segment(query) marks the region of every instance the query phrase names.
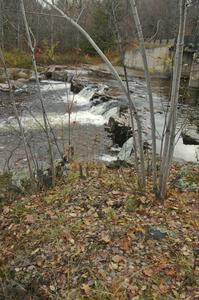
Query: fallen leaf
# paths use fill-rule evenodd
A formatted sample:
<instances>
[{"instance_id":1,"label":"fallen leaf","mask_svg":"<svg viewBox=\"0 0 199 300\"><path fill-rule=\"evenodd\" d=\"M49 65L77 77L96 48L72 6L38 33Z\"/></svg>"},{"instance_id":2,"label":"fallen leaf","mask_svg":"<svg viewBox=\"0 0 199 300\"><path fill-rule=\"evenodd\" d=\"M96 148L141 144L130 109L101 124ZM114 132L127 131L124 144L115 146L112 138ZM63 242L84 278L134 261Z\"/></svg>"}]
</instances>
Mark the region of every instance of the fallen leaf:
<instances>
[{"instance_id":1,"label":"fallen leaf","mask_svg":"<svg viewBox=\"0 0 199 300\"><path fill-rule=\"evenodd\" d=\"M69 216L73 217L77 217L77 214L75 213L69 213Z\"/></svg>"},{"instance_id":2,"label":"fallen leaf","mask_svg":"<svg viewBox=\"0 0 199 300\"><path fill-rule=\"evenodd\" d=\"M150 268L146 268L143 272L146 276L151 277L154 273L154 271Z\"/></svg>"},{"instance_id":3,"label":"fallen leaf","mask_svg":"<svg viewBox=\"0 0 199 300\"><path fill-rule=\"evenodd\" d=\"M86 293L85 294L89 295L88 294L90 293L91 289L89 285L87 284L82 284L81 289L82 290Z\"/></svg>"},{"instance_id":4,"label":"fallen leaf","mask_svg":"<svg viewBox=\"0 0 199 300\"><path fill-rule=\"evenodd\" d=\"M109 243L111 241L109 236L107 235L102 235L101 240L107 243Z\"/></svg>"},{"instance_id":5,"label":"fallen leaf","mask_svg":"<svg viewBox=\"0 0 199 300\"><path fill-rule=\"evenodd\" d=\"M131 244L131 242L129 238L127 237L123 239L121 243L121 248L126 251L128 251Z\"/></svg>"},{"instance_id":6,"label":"fallen leaf","mask_svg":"<svg viewBox=\"0 0 199 300\"><path fill-rule=\"evenodd\" d=\"M69 238L69 242L72 244L75 244L75 242L73 238Z\"/></svg>"},{"instance_id":7,"label":"fallen leaf","mask_svg":"<svg viewBox=\"0 0 199 300\"><path fill-rule=\"evenodd\" d=\"M56 290L55 286L51 285L50 286L50 290L54 292Z\"/></svg>"},{"instance_id":8,"label":"fallen leaf","mask_svg":"<svg viewBox=\"0 0 199 300\"><path fill-rule=\"evenodd\" d=\"M35 219L34 216L29 214L28 216L27 214L25 219L28 224L34 224L35 223Z\"/></svg>"},{"instance_id":9,"label":"fallen leaf","mask_svg":"<svg viewBox=\"0 0 199 300\"><path fill-rule=\"evenodd\" d=\"M116 255L112 258L113 262L117 263L124 262L125 261L125 257L118 255Z\"/></svg>"}]
</instances>

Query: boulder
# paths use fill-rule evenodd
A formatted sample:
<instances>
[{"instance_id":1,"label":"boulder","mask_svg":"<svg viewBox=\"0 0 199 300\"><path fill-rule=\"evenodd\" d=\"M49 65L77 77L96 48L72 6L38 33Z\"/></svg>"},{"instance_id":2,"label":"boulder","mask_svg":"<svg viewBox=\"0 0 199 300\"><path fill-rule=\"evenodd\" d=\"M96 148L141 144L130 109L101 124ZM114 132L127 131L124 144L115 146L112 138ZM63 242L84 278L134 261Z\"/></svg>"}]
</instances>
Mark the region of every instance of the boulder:
<instances>
[{"instance_id":1,"label":"boulder","mask_svg":"<svg viewBox=\"0 0 199 300\"><path fill-rule=\"evenodd\" d=\"M199 145L199 134L197 134L197 132L193 130L189 131L185 132L187 133L182 133L183 144L184 143L186 145Z\"/></svg>"},{"instance_id":2,"label":"boulder","mask_svg":"<svg viewBox=\"0 0 199 300\"><path fill-rule=\"evenodd\" d=\"M50 66L46 72L44 73L46 74L44 74L47 79L49 79L57 81L67 81L68 77L67 70L66 71L66 66L58 66L54 65L56 66Z\"/></svg>"},{"instance_id":3,"label":"boulder","mask_svg":"<svg viewBox=\"0 0 199 300\"><path fill-rule=\"evenodd\" d=\"M181 192L195 192L199 191L199 185L195 182L191 182L186 178L180 178L175 185Z\"/></svg>"},{"instance_id":4,"label":"boulder","mask_svg":"<svg viewBox=\"0 0 199 300\"><path fill-rule=\"evenodd\" d=\"M27 81L24 82L25 79L20 79L22 80L11 80L10 83L12 87L12 89L14 92L18 90L19 89L23 89L25 91L27 90L27 86L26 86L23 84ZM9 85L6 83L0 83L0 91L5 92L9 92Z\"/></svg>"},{"instance_id":5,"label":"boulder","mask_svg":"<svg viewBox=\"0 0 199 300\"><path fill-rule=\"evenodd\" d=\"M95 106L101 103L107 102L113 99L113 98L107 95L103 94L103 95L96 92L93 96L90 101L92 102L91 106Z\"/></svg>"},{"instance_id":6,"label":"boulder","mask_svg":"<svg viewBox=\"0 0 199 300\"><path fill-rule=\"evenodd\" d=\"M28 82L29 80L30 79L20 78L16 81L20 84L23 84Z\"/></svg>"},{"instance_id":7,"label":"boulder","mask_svg":"<svg viewBox=\"0 0 199 300\"><path fill-rule=\"evenodd\" d=\"M5 83L6 82L6 78L5 74L0 74L0 83Z\"/></svg>"},{"instance_id":8,"label":"boulder","mask_svg":"<svg viewBox=\"0 0 199 300\"><path fill-rule=\"evenodd\" d=\"M147 231L146 234L146 238L156 240L163 240L161 239L174 235L166 228L165 228L157 226L149 226Z\"/></svg>"},{"instance_id":9,"label":"boulder","mask_svg":"<svg viewBox=\"0 0 199 300\"><path fill-rule=\"evenodd\" d=\"M107 131L110 133L113 143L113 144L117 144L121 147L132 135L132 131L130 126L127 125L118 118L110 117L109 121L108 122L108 127Z\"/></svg>"},{"instance_id":10,"label":"boulder","mask_svg":"<svg viewBox=\"0 0 199 300\"><path fill-rule=\"evenodd\" d=\"M29 76L26 72L22 71L19 71L17 74L18 79L28 79L29 77Z\"/></svg>"},{"instance_id":11,"label":"boulder","mask_svg":"<svg viewBox=\"0 0 199 300\"><path fill-rule=\"evenodd\" d=\"M64 71L54 71L52 74L51 79L55 81L67 81L68 77L67 71L63 70Z\"/></svg>"},{"instance_id":12,"label":"boulder","mask_svg":"<svg viewBox=\"0 0 199 300\"><path fill-rule=\"evenodd\" d=\"M78 94L82 89L83 91L83 89L85 86L82 82L74 80L71 80L71 90L74 94Z\"/></svg>"},{"instance_id":13,"label":"boulder","mask_svg":"<svg viewBox=\"0 0 199 300\"><path fill-rule=\"evenodd\" d=\"M25 188L25 185L28 183L29 179L29 170L26 168L22 168L20 169L14 170L12 173L11 189L15 190L19 192L24 192Z\"/></svg>"},{"instance_id":14,"label":"boulder","mask_svg":"<svg viewBox=\"0 0 199 300\"><path fill-rule=\"evenodd\" d=\"M41 81L46 79L46 76L43 74L41 74L38 76L40 82ZM36 82L36 80L35 75L32 75L29 79L30 82Z\"/></svg>"},{"instance_id":15,"label":"boulder","mask_svg":"<svg viewBox=\"0 0 199 300\"><path fill-rule=\"evenodd\" d=\"M0 83L0 91L5 92L9 92L9 87L7 83Z\"/></svg>"},{"instance_id":16,"label":"boulder","mask_svg":"<svg viewBox=\"0 0 199 300\"><path fill-rule=\"evenodd\" d=\"M27 86L23 86L22 88L18 88L14 91L14 95L20 95L25 94L29 94Z\"/></svg>"},{"instance_id":17,"label":"boulder","mask_svg":"<svg viewBox=\"0 0 199 300\"><path fill-rule=\"evenodd\" d=\"M198 163L193 163L195 164L189 163L185 164L184 164L177 174L175 180L174 178L173 184L182 192L198 192L199 190L199 176L198 167L199 167Z\"/></svg>"},{"instance_id":18,"label":"boulder","mask_svg":"<svg viewBox=\"0 0 199 300\"><path fill-rule=\"evenodd\" d=\"M124 161L128 163L128 164L132 164L133 160L134 148L134 144L133 137L132 137L128 139L123 145L118 155L118 159L121 161Z\"/></svg>"},{"instance_id":19,"label":"boulder","mask_svg":"<svg viewBox=\"0 0 199 300\"><path fill-rule=\"evenodd\" d=\"M52 172L51 167L47 164L42 163L43 167L38 170L37 171L36 178L40 188L46 187L49 188L52 186ZM66 159L65 158L63 159L58 159L54 161L55 172L56 174L56 178L61 178L62 176L66 176L68 172L68 163Z\"/></svg>"}]
</instances>

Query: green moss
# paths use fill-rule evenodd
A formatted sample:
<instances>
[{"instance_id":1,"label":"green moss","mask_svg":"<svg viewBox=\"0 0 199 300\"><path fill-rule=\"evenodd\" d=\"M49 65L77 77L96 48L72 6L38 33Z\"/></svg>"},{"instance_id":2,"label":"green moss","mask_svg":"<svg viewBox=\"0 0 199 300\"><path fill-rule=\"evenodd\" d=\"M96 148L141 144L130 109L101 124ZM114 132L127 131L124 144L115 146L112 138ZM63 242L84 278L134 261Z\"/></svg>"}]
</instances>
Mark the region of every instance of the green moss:
<instances>
[{"instance_id":1,"label":"green moss","mask_svg":"<svg viewBox=\"0 0 199 300\"><path fill-rule=\"evenodd\" d=\"M136 199L138 198L132 197L130 199L129 197L126 201L125 205L127 212L133 212L137 209L139 208L140 204L140 200Z\"/></svg>"},{"instance_id":2,"label":"green moss","mask_svg":"<svg viewBox=\"0 0 199 300\"><path fill-rule=\"evenodd\" d=\"M109 208L106 214L107 219L109 220L113 220L117 219L117 215L115 210L113 208Z\"/></svg>"},{"instance_id":3,"label":"green moss","mask_svg":"<svg viewBox=\"0 0 199 300\"><path fill-rule=\"evenodd\" d=\"M45 197L44 197L43 201L47 204L50 205L57 201L59 197L58 196L57 194L51 194L53 195L49 195Z\"/></svg>"}]
</instances>

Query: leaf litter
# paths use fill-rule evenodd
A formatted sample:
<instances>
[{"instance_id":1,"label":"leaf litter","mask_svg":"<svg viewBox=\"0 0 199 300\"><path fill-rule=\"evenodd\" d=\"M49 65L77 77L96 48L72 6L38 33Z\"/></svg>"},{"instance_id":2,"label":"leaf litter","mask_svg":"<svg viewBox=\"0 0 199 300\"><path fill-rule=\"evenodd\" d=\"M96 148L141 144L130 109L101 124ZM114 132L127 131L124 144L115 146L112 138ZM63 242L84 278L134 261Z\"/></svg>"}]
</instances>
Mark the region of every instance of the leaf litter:
<instances>
[{"instance_id":1,"label":"leaf litter","mask_svg":"<svg viewBox=\"0 0 199 300\"><path fill-rule=\"evenodd\" d=\"M181 192L174 186L170 188L168 197L163 204L153 196L150 180L145 195L136 190L133 170L129 168L113 170L101 166L91 165L89 171L89 176L83 179L78 176L75 166L67 178L53 189L30 196L24 196L6 204L1 208L0 223L1 234L0 239L0 299L64 299L75 300L88 299L92 300L99 299L137 300L148 299L198 299L199 295L198 236L199 221L198 216L198 192ZM177 173L175 168L172 174Z\"/></svg>"}]
</instances>

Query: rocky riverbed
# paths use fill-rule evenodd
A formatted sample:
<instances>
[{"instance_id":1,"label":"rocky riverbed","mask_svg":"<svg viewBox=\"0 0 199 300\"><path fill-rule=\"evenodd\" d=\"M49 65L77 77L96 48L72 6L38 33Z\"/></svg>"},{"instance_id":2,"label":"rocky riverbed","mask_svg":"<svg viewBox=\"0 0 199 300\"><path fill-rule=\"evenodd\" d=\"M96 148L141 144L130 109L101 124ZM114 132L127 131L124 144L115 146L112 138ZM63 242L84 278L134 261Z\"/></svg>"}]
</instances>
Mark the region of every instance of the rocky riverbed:
<instances>
[{"instance_id":1,"label":"rocky riverbed","mask_svg":"<svg viewBox=\"0 0 199 300\"><path fill-rule=\"evenodd\" d=\"M83 66L76 68L64 66L52 66L40 72L41 89L51 129L51 137L54 141L53 149L56 158L68 150L69 143L73 145L75 158L82 160L97 160L101 159L108 160L117 159L117 154L124 143L131 135L128 114L128 104L118 87L117 83L103 66ZM12 81L13 89L17 105L33 156L44 167L47 163L47 145L43 127L41 108L33 73L25 70L14 70L16 71L9 70ZM6 84L2 83L0 87L0 170L26 165L25 157L16 121L13 112ZM197 161L199 153L198 138L198 108L187 104L179 104L178 132L175 159L189 161ZM149 109L145 83L143 79L134 77L129 70L129 85L142 119L144 138L149 144L151 139ZM168 83L157 79L153 81L155 112L157 127L157 144L160 149L161 135L164 124L164 115L168 105ZM125 152L128 160L128 153L132 153L129 148L122 151L125 160ZM112 141L108 138L108 134L104 129L105 124L108 129ZM69 125L69 107L72 103ZM119 74L123 76L122 69L118 68Z\"/></svg>"}]
</instances>

